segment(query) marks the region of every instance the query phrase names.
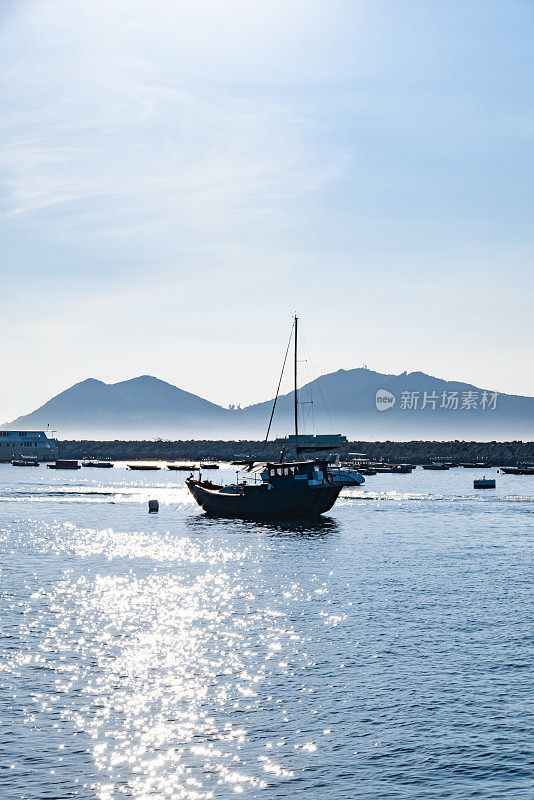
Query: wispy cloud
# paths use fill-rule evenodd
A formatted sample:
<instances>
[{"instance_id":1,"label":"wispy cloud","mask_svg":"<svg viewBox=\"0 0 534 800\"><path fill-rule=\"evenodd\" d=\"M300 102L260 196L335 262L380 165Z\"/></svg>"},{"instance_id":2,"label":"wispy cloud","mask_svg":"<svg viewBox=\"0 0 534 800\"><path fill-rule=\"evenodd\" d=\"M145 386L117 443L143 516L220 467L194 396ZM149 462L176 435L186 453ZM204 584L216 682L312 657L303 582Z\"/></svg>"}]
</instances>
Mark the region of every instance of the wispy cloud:
<instances>
[{"instance_id":1,"label":"wispy cloud","mask_svg":"<svg viewBox=\"0 0 534 800\"><path fill-rule=\"evenodd\" d=\"M3 213L9 215L30 214L55 207L55 219L78 233L98 225L101 233L141 226L223 228L242 214L245 227L257 215L264 219L292 204L313 202L314 195L341 174L347 155L340 147L324 148L317 122L263 96L240 96L232 86L215 91L205 83L187 86L181 75L179 53L171 69L166 51L159 60L153 41L148 55L139 46L137 30L129 24L122 28L116 13L111 28L119 35L109 35L110 13L102 4L79 5L84 13L71 14L62 3L29 14L23 28L23 46L4 71L4 112L0 132L0 168L3 178ZM33 50L39 68L28 70L26 51ZM19 87L15 95L5 90L7 84Z\"/></svg>"}]
</instances>

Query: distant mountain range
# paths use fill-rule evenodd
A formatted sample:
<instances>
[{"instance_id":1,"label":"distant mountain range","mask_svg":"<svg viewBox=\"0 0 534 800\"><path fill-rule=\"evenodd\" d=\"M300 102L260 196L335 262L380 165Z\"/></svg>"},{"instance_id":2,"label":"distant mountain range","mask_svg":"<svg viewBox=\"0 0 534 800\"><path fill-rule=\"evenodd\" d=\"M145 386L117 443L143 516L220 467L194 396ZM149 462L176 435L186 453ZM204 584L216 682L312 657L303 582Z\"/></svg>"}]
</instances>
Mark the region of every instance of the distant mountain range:
<instances>
[{"instance_id":1,"label":"distant mountain range","mask_svg":"<svg viewBox=\"0 0 534 800\"><path fill-rule=\"evenodd\" d=\"M299 407L300 427L303 432L343 433L350 439L384 440L427 439L466 439L471 440L534 439L534 398L503 394L462 383L444 380L419 372L392 375L377 373L363 367L328 374L300 388ZM62 392L34 411L3 425L4 429L54 429L59 439L155 439L260 439L264 437L273 401L269 400L243 409L227 409L152 376L142 376L110 385L95 379L87 379ZM292 432L293 394L279 396L272 434L280 436Z\"/></svg>"}]
</instances>

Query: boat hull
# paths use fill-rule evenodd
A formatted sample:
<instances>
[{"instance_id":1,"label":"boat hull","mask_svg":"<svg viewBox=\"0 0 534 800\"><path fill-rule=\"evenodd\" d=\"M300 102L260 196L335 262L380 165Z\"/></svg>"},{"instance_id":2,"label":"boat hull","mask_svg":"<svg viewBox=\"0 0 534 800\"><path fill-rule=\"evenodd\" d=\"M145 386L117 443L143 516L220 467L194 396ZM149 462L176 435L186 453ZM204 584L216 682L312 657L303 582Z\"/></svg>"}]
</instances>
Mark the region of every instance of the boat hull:
<instances>
[{"instance_id":1,"label":"boat hull","mask_svg":"<svg viewBox=\"0 0 534 800\"><path fill-rule=\"evenodd\" d=\"M303 518L318 517L332 508L342 488L339 484L312 487L304 486L288 490L275 490L269 491L266 485L240 487L233 491L221 491L221 487L215 487L199 481L191 479L186 481L186 485L200 507L210 516L229 517L247 519L264 518Z\"/></svg>"}]
</instances>

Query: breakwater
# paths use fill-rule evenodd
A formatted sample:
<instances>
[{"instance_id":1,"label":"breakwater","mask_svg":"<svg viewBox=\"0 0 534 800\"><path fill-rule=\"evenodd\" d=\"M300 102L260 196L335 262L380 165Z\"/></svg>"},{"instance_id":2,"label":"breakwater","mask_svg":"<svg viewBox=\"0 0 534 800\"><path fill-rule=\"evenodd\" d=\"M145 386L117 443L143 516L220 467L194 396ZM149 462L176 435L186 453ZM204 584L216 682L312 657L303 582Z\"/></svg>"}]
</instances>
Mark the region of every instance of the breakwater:
<instances>
[{"instance_id":1,"label":"breakwater","mask_svg":"<svg viewBox=\"0 0 534 800\"><path fill-rule=\"evenodd\" d=\"M115 460L147 460L190 461L211 460L228 461L244 458L258 460L278 460L280 453L280 443L252 441L187 440L181 441L112 441L66 440L59 442L59 458L109 458ZM492 466L505 466L534 461L534 442L418 441L399 442L393 441L373 442L353 441L339 452L341 459L347 458L349 453L366 453L371 460L393 463L404 463L423 464L435 459L459 462L475 462L482 461ZM288 450L286 458L291 458L292 454Z\"/></svg>"}]
</instances>

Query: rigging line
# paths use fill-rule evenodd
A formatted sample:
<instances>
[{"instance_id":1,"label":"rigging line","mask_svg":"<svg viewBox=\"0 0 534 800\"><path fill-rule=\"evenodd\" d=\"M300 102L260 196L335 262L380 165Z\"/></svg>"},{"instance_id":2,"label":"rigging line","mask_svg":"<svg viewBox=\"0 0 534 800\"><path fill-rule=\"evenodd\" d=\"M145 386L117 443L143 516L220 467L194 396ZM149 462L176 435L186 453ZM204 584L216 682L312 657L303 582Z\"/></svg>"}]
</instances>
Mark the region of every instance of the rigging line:
<instances>
[{"instance_id":1,"label":"rigging line","mask_svg":"<svg viewBox=\"0 0 534 800\"><path fill-rule=\"evenodd\" d=\"M314 403L312 387L313 375L310 368L311 362L311 357L307 343L304 337L302 335L303 347L306 356L306 368L307 390L309 398L310 398L308 402L311 406L309 414L309 417L311 425L311 433L315 436L315 403Z\"/></svg>"},{"instance_id":2,"label":"rigging line","mask_svg":"<svg viewBox=\"0 0 534 800\"><path fill-rule=\"evenodd\" d=\"M334 432L334 428L329 410L323 393L319 377L316 372L314 364L311 358L311 354L306 341L303 336L303 343L306 350L313 374L315 375L315 379L320 393L325 410L329 420L332 433Z\"/></svg>"},{"instance_id":3,"label":"rigging line","mask_svg":"<svg viewBox=\"0 0 534 800\"><path fill-rule=\"evenodd\" d=\"M274 401L268 426L267 433L265 438L265 442L267 442L271 427L272 422L274 415L282 380L286 363L290 345L292 338L294 326L295 323L293 323L290 334L284 358L281 372Z\"/></svg>"}]
</instances>

